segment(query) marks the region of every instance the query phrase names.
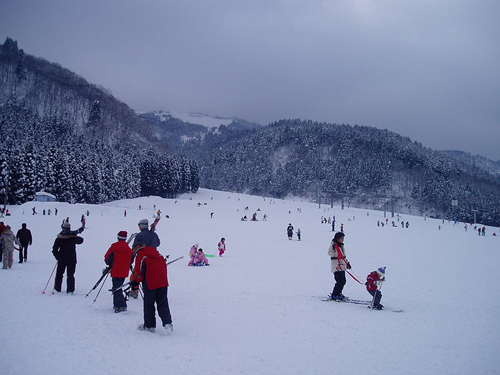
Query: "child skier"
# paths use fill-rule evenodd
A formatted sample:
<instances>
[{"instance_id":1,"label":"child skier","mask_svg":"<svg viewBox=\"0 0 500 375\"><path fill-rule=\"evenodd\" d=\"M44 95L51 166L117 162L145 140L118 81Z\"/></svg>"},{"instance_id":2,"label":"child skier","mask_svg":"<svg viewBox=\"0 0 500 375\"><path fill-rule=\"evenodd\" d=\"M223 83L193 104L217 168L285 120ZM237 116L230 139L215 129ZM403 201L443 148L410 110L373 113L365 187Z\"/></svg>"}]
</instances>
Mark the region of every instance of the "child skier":
<instances>
[{"instance_id":1,"label":"child skier","mask_svg":"<svg viewBox=\"0 0 500 375\"><path fill-rule=\"evenodd\" d=\"M225 252L226 250L225 238L221 238L220 242L218 244L218 248L220 258Z\"/></svg>"},{"instance_id":2,"label":"child skier","mask_svg":"<svg viewBox=\"0 0 500 375\"><path fill-rule=\"evenodd\" d=\"M376 270L371 272L367 277L366 286L367 291L373 296L372 308L378 310L382 310L384 306L380 304L381 299L382 295L378 287L385 279L385 271L386 267L381 267Z\"/></svg>"},{"instance_id":3,"label":"child skier","mask_svg":"<svg viewBox=\"0 0 500 375\"><path fill-rule=\"evenodd\" d=\"M107 265L111 267L112 287L115 289L121 286L129 275L129 271L132 260L132 250L126 241L127 237L127 231L120 231L117 235L117 242L113 243L104 256L104 260ZM127 311L127 305L126 300L123 294L123 289L118 289L113 294L113 302L114 312L118 313Z\"/></svg>"},{"instance_id":4,"label":"child skier","mask_svg":"<svg viewBox=\"0 0 500 375\"><path fill-rule=\"evenodd\" d=\"M167 267L165 258L153 247L148 246L140 250L135 260L134 270L131 276L131 284L137 285L142 282L144 297L143 312L144 310L144 323L138 326L138 330L145 331L154 332L156 327L155 302L158 314L167 333L173 332L172 320L169 306L167 293L169 284L168 283Z\"/></svg>"}]
</instances>

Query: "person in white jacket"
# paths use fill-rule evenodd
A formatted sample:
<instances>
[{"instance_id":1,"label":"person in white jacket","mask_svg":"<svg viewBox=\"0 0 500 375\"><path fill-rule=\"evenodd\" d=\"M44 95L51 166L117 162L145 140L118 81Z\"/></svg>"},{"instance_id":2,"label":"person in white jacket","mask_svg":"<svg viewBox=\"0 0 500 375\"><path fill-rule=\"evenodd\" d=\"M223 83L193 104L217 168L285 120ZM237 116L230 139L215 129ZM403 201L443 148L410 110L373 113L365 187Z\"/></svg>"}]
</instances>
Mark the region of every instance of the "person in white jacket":
<instances>
[{"instance_id":1,"label":"person in white jacket","mask_svg":"<svg viewBox=\"0 0 500 375\"><path fill-rule=\"evenodd\" d=\"M345 255L344 242L345 234L341 232L337 232L334 237L329 248L328 253L330 257L331 261L331 270L334 275L335 283L331 296L331 299L341 301L348 299L347 297L342 294L343 289L346 283L346 279L345 272L346 269L351 269L351 266L347 259Z\"/></svg>"}]
</instances>

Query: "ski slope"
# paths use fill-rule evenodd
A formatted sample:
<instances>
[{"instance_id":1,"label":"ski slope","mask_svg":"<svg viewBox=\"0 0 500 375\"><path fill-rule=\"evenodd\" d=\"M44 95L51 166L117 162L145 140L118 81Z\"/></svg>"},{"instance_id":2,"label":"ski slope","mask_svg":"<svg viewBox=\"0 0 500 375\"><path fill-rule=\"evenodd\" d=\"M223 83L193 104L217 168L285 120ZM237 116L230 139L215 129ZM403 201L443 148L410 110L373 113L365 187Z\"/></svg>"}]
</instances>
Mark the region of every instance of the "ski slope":
<instances>
[{"instance_id":1,"label":"ski slope","mask_svg":"<svg viewBox=\"0 0 500 375\"><path fill-rule=\"evenodd\" d=\"M434 374L495 374L500 372L500 340L498 286L500 282L500 246L498 228L487 227L486 236L480 236L472 229L445 221L402 215L401 219L410 223L409 228L376 225L384 218L382 212L314 204L295 200L281 200L201 189L197 194L187 194L173 200L148 197L96 205L34 202L8 207L13 215L3 219L16 233L24 221L33 234L34 244L29 248L28 263L18 264L16 251L12 270L0 270L2 311L0 330L3 344L0 350L0 368L3 375L104 374L261 374ZM85 297L100 276L104 265L103 256L120 231L136 232L139 219L151 219L158 208L163 214L156 230L162 242L159 251L172 259L185 255L184 259L169 265L169 300L174 326L172 335L137 331L137 326L142 323L142 299L129 301L127 314L113 314L110 278L96 300L97 290ZM332 290L333 282L327 250L333 235L331 224L321 224L321 218L334 216L337 228L344 224L346 252L354 273L363 283L370 270L387 266L382 302L388 308L405 310L399 314L388 311L370 311L365 306L321 301ZM41 294L55 264L51 249L63 219L69 217L73 229L79 227L81 215L88 210L87 229L81 234L86 241L77 248L76 294L52 294L53 278L45 294ZM187 267L190 246L197 242L206 254L217 254L217 244L221 237L226 237L227 251L223 257L209 257L210 267ZM352 298L370 300L364 287L348 276L344 294ZM302 241L288 241L286 234L288 222L301 231ZM240 221L241 216L251 217L256 211L259 222ZM58 216L42 215L42 209L59 210ZM34 205L39 215L31 215Z\"/></svg>"}]
</instances>

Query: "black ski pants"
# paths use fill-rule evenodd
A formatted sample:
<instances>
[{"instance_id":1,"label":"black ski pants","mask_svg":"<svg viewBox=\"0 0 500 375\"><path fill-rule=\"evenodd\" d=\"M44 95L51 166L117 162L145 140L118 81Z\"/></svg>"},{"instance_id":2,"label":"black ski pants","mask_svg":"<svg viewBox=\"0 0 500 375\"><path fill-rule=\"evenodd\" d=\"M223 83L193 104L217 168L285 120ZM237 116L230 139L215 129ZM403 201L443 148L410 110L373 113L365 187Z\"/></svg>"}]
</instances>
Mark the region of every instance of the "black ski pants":
<instances>
[{"instance_id":1,"label":"black ski pants","mask_svg":"<svg viewBox=\"0 0 500 375\"><path fill-rule=\"evenodd\" d=\"M374 297L373 302L373 306L375 306L379 305L382 297L382 293L377 289L375 290L368 290L369 293Z\"/></svg>"},{"instance_id":2,"label":"black ski pants","mask_svg":"<svg viewBox=\"0 0 500 375\"><path fill-rule=\"evenodd\" d=\"M25 261L27 260L28 244L24 245L21 245L20 247L19 256L19 260L20 264L23 260Z\"/></svg>"},{"instance_id":3,"label":"black ski pants","mask_svg":"<svg viewBox=\"0 0 500 375\"><path fill-rule=\"evenodd\" d=\"M55 279L54 288L57 292L61 292L62 283L63 279L64 272L66 271L67 283L67 293L72 293L75 289L75 279L74 275L76 270L76 264L67 264L63 262L59 261L57 267Z\"/></svg>"},{"instance_id":4,"label":"black ski pants","mask_svg":"<svg viewBox=\"0 0 500 375\"><path fill-rule=\"evenodd\" d=\"M116 307L127 307L127 304L124 296L123 289L119 289L113 293L113 306ZM112 278L112 286L114 290L124 284L125 278Z\"/></svg>"},{"instance_id":5,"label":"black ski pants","mask_svg":"<svg viewBox=\"0 0 500 375\"><path fill-rule=\"evenodd\" d=\"M334 272L334 277L336 282L333 289L332 296L340 296L346 283L346 280L345 271L338 271Z\"/></svg>"},{"instance_id":6,"label":"black ski pants","mask_svg":"<svg viewBox=\"0 0 500 375\"><path fill-rule=\"evenodd\" d=\"M164 287L151 290L144 290L144 327L149 328L156 328L155 304L156 302L156 307L163 326L166 324L171 324L172 320L169 307L167 293L168 287Z\"/></svg>"}]
</instances>

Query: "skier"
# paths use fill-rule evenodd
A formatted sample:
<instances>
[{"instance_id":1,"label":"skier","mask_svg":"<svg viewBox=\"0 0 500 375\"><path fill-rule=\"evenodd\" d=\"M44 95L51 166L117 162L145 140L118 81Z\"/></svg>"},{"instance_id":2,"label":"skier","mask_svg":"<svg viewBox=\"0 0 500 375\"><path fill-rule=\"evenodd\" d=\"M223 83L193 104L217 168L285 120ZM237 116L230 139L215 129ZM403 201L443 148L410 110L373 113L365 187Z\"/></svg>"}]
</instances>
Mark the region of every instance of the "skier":
<instances>
[{"instance_id":1,"label":"skier","mask_svg":"<svg viewBox=\"0 0 500 375\"><path fill-rule=\"evenodd\" d=\"M22 228L17 231L16 237L19 241L21 246L19 253L19 263L23 263L23 258L25 263L27 260L27 254L28 246L33 244L32 243L32 236L31 231L27 228L27 224L23 222L22 227Z\"/></svg>"},{"instance_id":2,"label":"skier","mask_svg":"<svg viewBox=\"0 0 500 375\"><path fill-rule=\"evenodd\" d=\"M165 259L157 250L152 247L148 246L141 250L136 258L135 263L134 270L131 277L131 285L138 286L139 282L142 282L144 297L143 309L144 313L144 323L138 326L138 330L151 332L155 331L156 326L155 303L158 314L167 333L173 332L172 320L168 300L168 280L167 267Z\"/></svg>"},{"instance_id":3,"label":"skier","mask_svg":"<svg viewBox=\"0 0 500 375\"><path fill-rule=\"evenodd\" d=\"M218 248L220 258L225 252L226 250L225 238L221 238L220 242L218 244Z\"/></svg>"},{"instance_id":4,"label":"skier","mask_svg":"<svg viewBox=\"0 0 500 375\"><path fill-rule=\"evenodd\" d=\"M160 245L160 240L156 232L149 230L149 223L147 219L141 219L138 224L140 231L135 238L132 248L134 248L138 245L144 244L144 245L152 247L155 249Z\"/></svg>"},{"instance_id":5,"label":"skier","mask_svg":"<svg viewBox=\"0 0 500 375\"><path fill-rule=\"evenodd\" d=\"M15 245L20 246L20 244L18 240L13 233L10 226L8 224L5 229L0 238L0 242L2 243L3 249L3 269L8 269L12 268L13 262L13 253Z\"/></svg>"},{"instance_id":6,"label":"skier","mask_svg":"<svg viewBox=\"0 0 500 375\"><path fill-rule=\"evenodd\" d=\"M107 265L111 267L112 287L115 289L121 286L129 275L129 270L132 260L132 250L126 241L127 237L127 231L120 231L117 235L117 242L113 243L104 256L104 260ZM122 288L113 292L113 302L114 312L118 313L127 311L127 305Z\"/></svg>"},{"instance_id":7,"label":"skier","mask_svg":"<svg viewBox=\"0 0 500 375\"><path fill-rule=\"evenodd\" d=\"M367 290L373 298L372 308L378 310L382 310L384 306L380 304L381 299L382 295L378 287L385 279L385 271L386 267L382 267L372 272L367 276L367 280L365 284Z\"/></svg>"},{"instance_id":8,"label":"skier","mask_svg":"<svg viewBox=\"0 0 500 375\"><path fill-rule=\"evenodd\" d=\"M64 272L66 272L67 282L67 294L73 294L75 287L75 281L74 274L76 270L77 259L76 248L76 244L82 244L85 239L76 235L84 231L84 226L75 231L71 231L70 223L68 221L64 221L61 227L62 231L58 234L54 243L52 252L57 262L57 267L54 285L54 291L61 292L62 283Z\"/></svg>"},{"instance_id":9,"label":"skier","mask_svg":"<svg viewBox=\"0 0 500 375\"><path fill-rule=\"evenodd\" d=\"M154 230L149 230L149 223L147 219L141 219L138 224L140 232L135 236L132 248L135 248L140 245L143 245L151 247L155 249L160 245L160 240L157 234ZM139 294L138 285L136 285L131 287L130 296L133 298L137 299Z\"/></svg>"},{"instance_id":10,"label":"skier","mask_svg":"<svg viewBox=\"0 0 500 375\"><path fill-rule=\"evenodd\" d=\"M290 222L287 228L287 232L288 238L290 240L292 240L293 236L293 232L294 228Z\"/></svg>"},{"instance_id":11,"label":"skier","mask_svg":"<svg viewBox=\"0 0 500 375\"><path fill-rule=\"evenodd\" d=\"M297 234L298 241L302 240L301 239L301 233L300 229L298 229L296 234Z\"/></svg>"},{"instance_id":12,"label":"skier","mask_svg":"<svg viewBox=\"0 0 500 375\"><path fill-rule=\"evenodd\" d=\"M343 289L346 283L346 279L345 272L346 269L351 269L351 265L347 260L345 256L344 241L345 234L341 232L337 232L334 237L329 248L328 253L330 257L331 261L331 270L334 275L335 280L335 284L331 296L331 300L342 301L349 299L342 294Z\"/></svg>"}]
</instances>

